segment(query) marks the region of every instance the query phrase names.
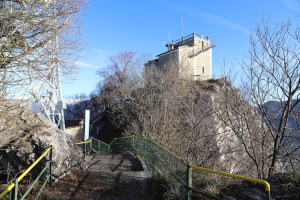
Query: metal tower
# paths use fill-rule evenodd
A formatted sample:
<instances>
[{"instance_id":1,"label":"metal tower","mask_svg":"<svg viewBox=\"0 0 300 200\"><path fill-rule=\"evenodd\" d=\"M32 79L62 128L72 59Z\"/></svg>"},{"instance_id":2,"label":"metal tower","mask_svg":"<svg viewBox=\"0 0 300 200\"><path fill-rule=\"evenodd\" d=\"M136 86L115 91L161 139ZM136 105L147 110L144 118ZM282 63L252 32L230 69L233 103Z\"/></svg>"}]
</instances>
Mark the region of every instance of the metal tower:
<instances>
[{"instance_id":1,"label":"metal tower","mask_svg":"<svg viewBox=\"0 0 300 200\"><path fill-rule=\"evenodd\" d=\"M7 98L13 98L9 96L12 89L15 96L24 96L32 101L37 111L43 113L45 117L62 130L65 130L64 111L65 106L62 99L60 79L60 60L58 44L58 37L56 36L50 40L45 40L51 33L51 31L41 34L32 35L28 36L26 31L31 24L23 19L19 19L17 17L10 20L7 30L3 30L5 19L2 23L0 19L0 30L2 25L0 32L0 84L0 93ZM7 15L16 16L21 12L33 12L28 10L27 9L25 1L13 0L0 0L0 18ZM11 62L7 65L3 65L6 59L18 56L30 49L40 41L46 41L43 46L34 51ZM40 0L39 3L44 1L43 11L37 9L37 12L48 12L48 15L55 14L55 8L51 0ZM18 39L16 44L12 45L8 41L10 37L16 35ZM53 20L53 27L57 27L55 20ZM41 20L43 19L36 18L32 20Z\"/></svg>"}]
</instances>

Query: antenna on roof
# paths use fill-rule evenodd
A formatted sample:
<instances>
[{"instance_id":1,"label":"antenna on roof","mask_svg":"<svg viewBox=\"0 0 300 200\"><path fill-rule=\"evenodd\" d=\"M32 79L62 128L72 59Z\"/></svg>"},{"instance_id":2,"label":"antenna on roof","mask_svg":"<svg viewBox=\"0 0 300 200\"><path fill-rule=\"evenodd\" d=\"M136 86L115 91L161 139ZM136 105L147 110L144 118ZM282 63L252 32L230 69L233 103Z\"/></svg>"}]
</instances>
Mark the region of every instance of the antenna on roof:
<instances>
[{"instance_id":1,"label":"antenna on roof","mask_svg":"<svg viewBox=\"0 0 300 200\"><path fill-rule=\"evenodd\" d=\"M183 36L183 19L181 17L181 26L182 38Z\"/></svg>"}]
</instances>

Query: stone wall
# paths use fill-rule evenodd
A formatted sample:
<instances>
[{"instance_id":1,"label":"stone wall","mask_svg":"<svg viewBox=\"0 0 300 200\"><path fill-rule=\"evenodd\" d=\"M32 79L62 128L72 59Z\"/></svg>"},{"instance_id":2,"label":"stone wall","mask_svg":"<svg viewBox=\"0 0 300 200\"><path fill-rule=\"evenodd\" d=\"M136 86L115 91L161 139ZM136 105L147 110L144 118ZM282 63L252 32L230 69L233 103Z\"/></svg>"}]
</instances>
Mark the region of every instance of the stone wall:
<instances>
[{"instance_id":1,"label":"stone wall","mask_svg":"<svg viewBox=\"0 0 300 200\"><path fill-rule=\"evenodd\" d=\"M84 127L82 126L72 126L74 127L70 127L66 128L66 132L72 136L77 140L79 140L83 141L84 139Z\"/></svg>"}]
</instances>

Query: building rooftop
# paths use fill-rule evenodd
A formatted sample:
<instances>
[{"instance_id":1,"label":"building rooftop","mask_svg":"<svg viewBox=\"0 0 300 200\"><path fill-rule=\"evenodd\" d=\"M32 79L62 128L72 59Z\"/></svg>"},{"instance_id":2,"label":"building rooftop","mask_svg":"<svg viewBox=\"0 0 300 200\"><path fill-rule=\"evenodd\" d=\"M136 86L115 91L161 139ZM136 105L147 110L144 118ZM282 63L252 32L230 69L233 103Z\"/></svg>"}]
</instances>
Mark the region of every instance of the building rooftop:
<instances>
[{"instance_id":1,"label":"building rooftop","mask_svg":"<svg viewBox=\"0 0 300 200\"><path fill-rule=\"evenodd\" d=\"M194 32L194 33L183 37L177 40L172 40L172 43L170 43L166 44L166 47L168 47L168 51L165 52L158 55L156 56L160 56L164 54L168 53L177 49L178 49L179 46L184 46L186 45L193 46L197 40L208 41L209 44L211 48L216 46L211 41L210 43L209 36L204 37L203 35L200 35Z\"/></svg>"}]
</instances>

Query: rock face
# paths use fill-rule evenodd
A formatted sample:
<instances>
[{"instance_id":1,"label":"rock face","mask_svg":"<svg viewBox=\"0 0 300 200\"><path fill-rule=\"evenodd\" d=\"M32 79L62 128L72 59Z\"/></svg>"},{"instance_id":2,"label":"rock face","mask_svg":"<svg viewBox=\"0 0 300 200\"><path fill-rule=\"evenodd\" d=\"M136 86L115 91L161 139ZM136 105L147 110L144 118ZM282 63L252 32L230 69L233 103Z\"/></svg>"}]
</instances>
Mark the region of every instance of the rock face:
<instances>
[{"instance_id":1,"label":"rock face","mask_svg":"<svg viewBox=\"0 0 300 200\"><path fill-rule=\"evenodd\" d=\"M35 161L52 145L54 146L53 153L52 177L55 181L67 173L74 167L85 168L82 151L75 143L75 139L68 134L51 125L44 117L31 111L23 102L9 101L1 101L0 108L0 171L2 171L1 176L10 179L16 175L20 175L24 171ZM46 159L42 159L40 163L36 165L30 173L34 178L45 165ZM47 160L49 158L49 154L47 154Z\"/></svg>"},{"instance_id":2,"label":"rock face","mask_svg":"<svg viewBox=\"0 0 300 200\"><path fill-rule=\"evenodd\" d=\"M271 133L267 128L263 121L262 117L256 110L243 96L241 92L225 79L217 79L213 80L190 82L178 86L180 93L176 96L169 95L170 99L157 95L166 106L162 107L155 105L163 111L165 110L165 113L158 110L149 114L152 114L140 124L144 124L154 118L159 119L152 123L148 123L146 128L142 131L149 129L149 138L154 140L184 159L191 161L196 165L211 169L260 178L266 177L271 163L270 155L272 151L273 142ZM281 167L277 164L274 171L278 171ZM151 130L158 130L154 135ZM160 121L167 122L165 126ZM154 127L164 127L160 129Z\"/></svg>"},{"instance_id":3,"label":"rock face","mask_svg":"<svg viewBox=\"0 0 300 200\"><path fill-rule=\"evenodd\" d=\"M215 129L214 133L209 135L209 142L205 143L207 146L210 142L209 151L214 144L217 148L213 158L215 166L209 166L210 167L216 167L222 170L228 171L231 173L243 174L243 175L262 178L266 176L271 159L268 157L268 153L272 151L272 140L267 128L263 122L262 117L244 98L239 90L233 86L230 82L224 79L218 79L214 80L210 80L200 83L201 88L198 92L201 99L207 96L207 105L211 107L205 112L209 113L213 113L211 123Z\"/></svg>"}]
</instances>

